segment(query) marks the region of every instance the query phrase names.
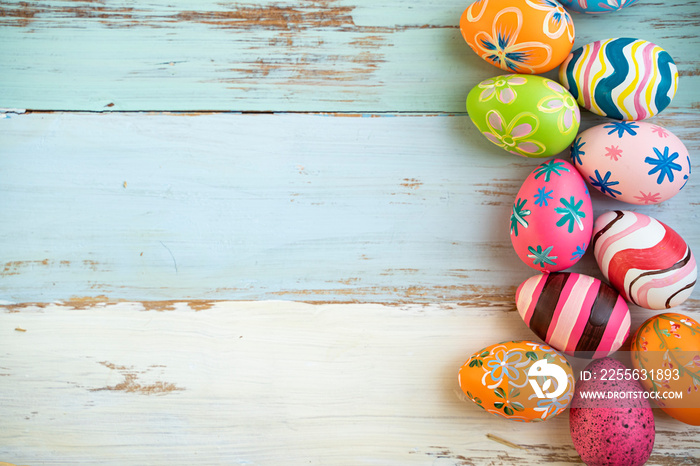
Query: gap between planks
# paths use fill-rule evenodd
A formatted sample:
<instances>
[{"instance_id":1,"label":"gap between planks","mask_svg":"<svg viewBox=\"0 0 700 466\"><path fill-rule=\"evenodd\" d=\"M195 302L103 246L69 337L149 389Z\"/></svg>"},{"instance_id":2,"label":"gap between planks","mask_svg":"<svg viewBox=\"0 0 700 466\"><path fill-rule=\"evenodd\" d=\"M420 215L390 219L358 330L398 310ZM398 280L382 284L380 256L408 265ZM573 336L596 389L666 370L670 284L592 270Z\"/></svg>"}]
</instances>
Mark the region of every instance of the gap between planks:
<instances>
[{"instance_id":1,"label":"gap between planks","mask_svg":"<svg viewBox=\"0 0 700 466\"><path fill-rule=\"evenodd\" d=\"M240 111L236 110L221 110L207 109L180 111L164 110L112 110L108 109L100 110L41 109L10 109L0 108L0 114L13 114L17 115L40 114L132 114L159 115L190 116L227 114L238 115L306 115L352 117L369 117L422 116L432 117L441 116L468 116L468 112L446 112L437 110L419 111L380 111L368 110L346 111L289 111L255 110Z\"/></svg>"}]
</instances>

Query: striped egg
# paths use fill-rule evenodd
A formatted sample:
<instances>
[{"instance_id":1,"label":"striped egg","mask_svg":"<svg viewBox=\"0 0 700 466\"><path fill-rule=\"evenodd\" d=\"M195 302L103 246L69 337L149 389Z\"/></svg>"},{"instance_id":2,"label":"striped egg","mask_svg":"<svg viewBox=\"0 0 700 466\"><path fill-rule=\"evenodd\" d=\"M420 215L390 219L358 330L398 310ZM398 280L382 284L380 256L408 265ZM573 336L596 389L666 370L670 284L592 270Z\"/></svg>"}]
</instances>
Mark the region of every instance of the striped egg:
<instances>
[{"instance_id":1,"label":"striped egg","mask_svg":"<svg viewBox=\"0 0 700 466\"><path fill-rule=\"evenodd\" d=\"M598 0L560 0L563 6L573 11L588 14L598 14L612 12L628 7L634 4L638 0L608 0L604 1Z\"/></svg>"},{"instance_id":2,"label":"striped egg","mask_svg":"<svg viewBox=\"0 0 700 466\"><path fill-rule=\"evenodd\" d=\"M627 304L617 291L598 279L578 273L560 272L533 276L523 282L516 291L516 306L520 315L531 330L541 339L556 349L572 356L590 358L600 358L605 357L618 350L628 336L630 329L630 314Z\"/></svg>"},{"instance_id":3,"label":"striped egg","mask_svg":"<svg viewBox=\"0 0 700 466\"><path fill-rule=\"evenodd\" d=\"M615 289L619 291L624 298L637 305L648 309L659 310L670 308L684 302L691 294L697 279L697 267L695 259L689 247L679 234L666 225L653 218L643 214L627 211L611 211L600 215L594 223L592 244L595 258L602 273Z\"/></svg>"},{"instance_id":4,"label":"striped egg","mask_svg":"<svg viewBox=\"0 0 700 466\"><path fill-rule=\"evenodd\" d=\"M596 114L622 120L641 120L655 115L668 106L676 93L678 82L678 71L673 59L665 50L649 41L631 38L615 38L605 40L595 41L573 51L564 61L559 68L559 79L562 85L568 89L581 106Z\"/></svg>"}]
</instances>

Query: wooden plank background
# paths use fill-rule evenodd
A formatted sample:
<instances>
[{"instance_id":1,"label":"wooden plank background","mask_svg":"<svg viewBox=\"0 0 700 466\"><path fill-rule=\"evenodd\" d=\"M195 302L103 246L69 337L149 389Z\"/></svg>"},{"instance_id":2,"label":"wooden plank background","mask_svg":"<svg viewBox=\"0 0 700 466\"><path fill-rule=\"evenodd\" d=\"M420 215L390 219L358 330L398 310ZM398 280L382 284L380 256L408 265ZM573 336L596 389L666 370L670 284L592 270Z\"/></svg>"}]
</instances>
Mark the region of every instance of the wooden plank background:
<instances>
[{"instance_id":1,"label":"wooden plank background","mask_svg":"<svg viewBox=\"0 0 700 466\"><path fill-rule=\"evenodd\" d=\"M11 302L49 302L87 296L132 300L201 299L287 299L317 302L391 302L426 303L452 301L474 304L491 300L510 301L516 286L535 272L515 258L509 238L508 221L513 200L521 183L537 162L501 153L477 132L467 116L403 116L371 118L294 114L257 115L219 114L196 116L54 113L21 115L0 121L0 144L6 150L1 162L4 223L1 237L5 246L0 272L0 292ZM665 204L634 208L659 218L677 230L691 245L700 244L700 230L697 226L698 184L692 177L684 190ZM699 148L694 119L677 115L664 119L695 153ZM626 205L593 192L595 214ZM590 254L576 269L595 275L597 268Z\"/></svg>"},{"instance_id":2,"label":"wooden plank background","mask_svg":"<svg viewBox=\"0 0 700 466\"><path fill-rule=\"evenodd\" d=\"M463 108L467 92L477 81L500 73L475 56L461 38L457 23L468 2L329 0L267 1L0 1L0 249L0 465L123 464L326 464L448 465L580 463L568 434L568 415L527 427L490 417L466 401L456 383L456 371L472 352L498 341L537 337L524 326L512 304L515 287L534 272L517 260L509 241L507 223L515 193L537 161L514 157L489 144L474 128ZM625 11L593 17L574 15L578 45L613 36L641 37L667 48L680 68L680 88L670 107L652 120L684 139L698 172L700 91L700 2L641 1ZM619 207L648 213L673 226L696 251L700 246L698 182L692 177L682 193L659 206L628 206L592 192L595 214ZM698 464L700 432L655 410L658 437L650 465ZM700 319L698 290L678 311ZM601 277L589 252L574 270ZM654 314L632 306L634 327ZM584 112L583 128L605 120ZM485 437L489 433L518 445L514 448Z\"/></svg>"},{"instance_id":3,"label":"wooden plank background","mask_svg":"<svg viewBox=\"0 0 700 466\"><path fill-rule=\"evenodd\" d=\"M76 0L0 1L0 102L4 107L43 110L159 110L288 111L373 112L396 111L435 112L464 112L467 91L480 80L498 74L497 68L487 66L467 47L458 30L459 17L469 3L450 0L405 1L333 0L267 0L236 2L213 0L186 1ZM575 14L576 47L598 39L613 37L641 37L665 48L674 57L682 76L679 93L671 111L693 111L700 100L698 13L700 5L696 0L664 1L640 0L641 5L608 15L590 16Z\"/></svg>"}]
</instances>

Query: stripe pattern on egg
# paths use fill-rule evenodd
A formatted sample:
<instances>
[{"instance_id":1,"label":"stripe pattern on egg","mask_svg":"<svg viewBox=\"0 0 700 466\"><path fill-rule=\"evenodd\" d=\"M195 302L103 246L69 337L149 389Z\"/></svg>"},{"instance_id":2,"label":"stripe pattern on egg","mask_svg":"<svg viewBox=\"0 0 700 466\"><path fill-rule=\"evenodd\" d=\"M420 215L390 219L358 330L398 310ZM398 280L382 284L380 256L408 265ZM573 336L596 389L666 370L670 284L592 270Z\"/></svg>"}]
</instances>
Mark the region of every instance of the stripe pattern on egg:
<instances>
[{"instance_id":1,"label":"stripe pattern on egg","mask_svg":"<svg viewBox=\"0 0 700 466\"><path fill-rule=\"evenodd\" d=\"M693 254L688 245L678 233L663 223L646 215L629 211L611 211L600 215L594 223L593 240L594 255L602 273L615 289L619 291L626 300L645 308L657 310L667 309L682 303L690 296L697 280L697 265Z\"/></svg>"},{"instance_id":2,"label":"stripe pattern on egg","mask_svg":"<svg viewBox=\"0 0 700 466\"><path fill-rule=\"evenodd\" d=\"M645 40L630 38L614 38L590 43L573 51L564 61L559 68L559 76L561 84L568 89L581 106L596 114L622 120L641 120L655 115L668 106L675 95L678 85L678 70L670 54L658 45Z\"/></svg>"},{"instance_id":3,"label":"stripe pattern on egg","mask_svg":"<svg viewBox=\"0 0 700 466\"><path fill-rule=\"evenodd\" d=\"M629 334L630 328L630 314L627 304L617 291L605 283L597 279L583 274L563 272L541 274L531 277L523 282L516 292L516 306L520 315L526 324L538 337L556 349L568 355L591 358L605 357L619 349Z\"/></svg>"},{"instance_id":4,"label":"stripe pattern on egg","mask_svg":"<svg viewBox=\"0 0 700 466\"><path fill-rule=\"evenodd\" d=\"M568 9L579 13L592 14L599 14L613 12L633 5L638 0L607 0L603 1L595 0L560 0L561 4Z\"/></svg>"}]
</instances>

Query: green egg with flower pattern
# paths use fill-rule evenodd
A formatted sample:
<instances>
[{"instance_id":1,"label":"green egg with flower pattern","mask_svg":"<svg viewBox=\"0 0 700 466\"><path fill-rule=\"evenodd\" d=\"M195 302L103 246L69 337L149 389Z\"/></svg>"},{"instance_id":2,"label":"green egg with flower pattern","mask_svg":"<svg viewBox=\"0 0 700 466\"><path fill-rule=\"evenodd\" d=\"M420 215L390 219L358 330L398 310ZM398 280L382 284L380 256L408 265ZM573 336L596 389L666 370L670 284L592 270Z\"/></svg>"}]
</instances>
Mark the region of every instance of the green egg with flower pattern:
<instances>
[{"instance_id":1,"label":"green egg with flower pattern","mask_svg":"<svg viewBox=\"0 0 700 466\"><path fill-rule=\"evenodd\" d=\"M470 118L479 131L492 143L511 153L525 157L539 158L553 156L568 149L577 134L580 122L580 113L578 105L569 91L555 81L537 75L510 74L486 79L475 86L468 94L466 106Z\"/></svg>"}]
</instances>

